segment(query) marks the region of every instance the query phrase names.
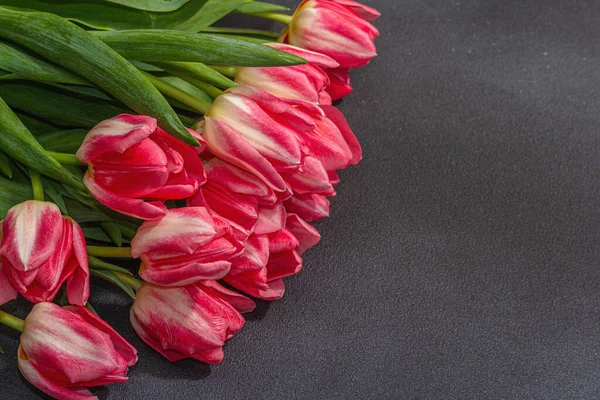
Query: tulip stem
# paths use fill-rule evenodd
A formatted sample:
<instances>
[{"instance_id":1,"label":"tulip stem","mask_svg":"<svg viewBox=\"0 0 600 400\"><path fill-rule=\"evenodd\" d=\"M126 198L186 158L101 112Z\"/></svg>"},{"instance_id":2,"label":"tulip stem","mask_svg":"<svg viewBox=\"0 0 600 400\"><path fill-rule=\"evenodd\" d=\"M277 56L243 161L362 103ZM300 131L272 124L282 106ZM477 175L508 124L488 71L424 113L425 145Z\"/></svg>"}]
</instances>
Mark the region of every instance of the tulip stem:
<instances>
[{"instance_id":1,"label":"tulip stem","mask_svg":"<svg viewBox=\"0 0 600 400\"><path fill-rule=\"evenodd\" d=\"M0 323L1 323L12 328L21 332L23 332L24 324L25 321L10 314L0 310Z\"/></svg>"},{"instance_id":2,"label":"tulip stem","mask_svg":"<svg viewBox=\"0 0 600 400\"><path fill-rule=\"evenodd\" d=\"M266 19L274 21L279 22L286 25L290 25L292 20L292 16L278 13L274 12L262 12L260 13L254 13L250 15L252 15Z\"/></svg>"},{"instance_id":3,"label":"tulip stem","mask_svg":"<svg viewBox=\"0 0 600 400\"><path fill-rule=\"evenodd\" d=\"M60 153L49 151L46 152L61 164L66 165L85 165L87 164L83 162L78 159L75 154Z\"/></svg>"},{"instance_id":4,"label":"tulip stem","mask_svg":"<svg viewBox=\"0 0 600 400\"><path fill-rule=\"evenodd\" d=\"M137 279L130 275L115 271L112 272L117 276L134 290L137 291L141 285L142 281Z\"/></svg>"},{"instance_id":5,"label":"tulip stem","mask_svg":"<svg viewBox=\"0 0 600 400\"><path fill-rule=\"evenodd\" d=\"M88 256L96 257L115 258L132 258L129 247L119 247L97 246L87 246Z\"/></svg>"},{"instance_id":6,"label":"tulip stem","mask_svg":"<svg viewBox=\"0 0 600 400\"><path fill-rule=\"evenodd\" d=\"M205 114L210 108L211 104L180 89L156 77L155 76L144 71L141 71L156 88L162 93L186 105L203 114Z\"/></svg>"},{"instance_id":7,"label":"tulip stem","mask_svg":"<svg viewBox=\"0 0 600 400\"><path fill-rule=\"evenodd\" d=\"M212 66L212 65L209 67L220 73L230 78L234 79L237 73L237 67L231 66Z\"/></svg>"},{"instance_id":8,"label":"tulip stem","mask_svg":"<svg viewBox=\"0 0 600 400\"><path fill-rule=\"evenodd\" d=\"M41 176L36 170L29 169L29 174L32 186L33 192L33 200L44 201L44 192L42 180Z\"/></svg>"},{"instance_id":9,"label":"tulip stem","mask_svg":"<svg viewBox=\"0 0 600 400\"><path fill-rule=\"evenodd\" d=\"M265 30L253 29L240 28L226 27L218 27L213 26L202 29L201 32L210 33L227 33L235 35L250 36L261 36L276 39L279 37L279 33Z\"/></svg>"}]
</instances>

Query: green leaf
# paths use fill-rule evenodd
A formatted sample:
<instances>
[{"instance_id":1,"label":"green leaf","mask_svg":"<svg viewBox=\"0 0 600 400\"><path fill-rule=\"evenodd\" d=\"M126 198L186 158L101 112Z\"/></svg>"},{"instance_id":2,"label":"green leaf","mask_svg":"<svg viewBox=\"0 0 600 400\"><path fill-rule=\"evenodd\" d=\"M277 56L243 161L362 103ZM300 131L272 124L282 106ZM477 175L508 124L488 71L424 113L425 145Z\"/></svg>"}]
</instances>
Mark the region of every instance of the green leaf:
<instances>
[{"instance_id":1,"label":"green leaf","mask_svg":"<svg viewBox=\"0 0 600 400\"><path fill-rule=\"evenodd\" d=\"M4 175L9 178L12 178L13 174L13 170L12 163L9 157L7 157L4 153L0 152L0 172Z\"/></svg>"},{"instance_id":2,"label":"green leaf","mask_svg":"<svg viewBox=\"0 0 600 400\"><path fill-rule=\"evenodd\" d=\"M91 33L103 41L124 57L146 62L175 61L199 62L211 65L257 66L282 66L302 64L307 63L304 59L269 47L253 44L240 40L213 35L192 33L168 30L131 30L127 31L97 31Z\"/></svg>"},{"instance_id":3,"label":"green leaf","mask_svg":"<svg viewBox=\"0 0 600 400\"><path fill-rule=\"evenodd\" d=\"M31 185L17 182L0 177L0 220L4 218L9 209L22 202L32 199L33 195Z\"/></svg>"},{"instance_id":4,"label":"green leaf","mask_svg":"<svg viewBox=\"0 0 600 400\"><path fill-rule=\"evenodd\" d=\"M40 135L36 137L38 141L46 150L55 152L75 154L83 142L88 130L84 129L72 129L74 130L59 131Z\"/></svg>"},{"instance_id":5,"label":"green leaf","mask_svg":"<svg viewBox=\"0 0 600 400\"><path fill-rule=\"evenodd\" d=\"M94 210L84 205L79 201L76 201L67 197L63 197L68 211L68 215L78 222L80 223L109 221L112 219L105 214L99 211Z\"/></svg>"},{"instance_id":6,"label":"green leaf","mask_svg":"<svg viewBox=\"0 0 600 400\"><path fill-rule=\"evenodd\" d=\"M239 6L251 0L190 0L176 10L169 12L150 12L125 6L121 3L131 3L135 0L117 0L118 4L104 0L67 1L63 0L0 0L0 4L6 6L20 7L26 9L48 12L95 29L108 30L147 29L189 29L197 31L215 22ZM147 3L157 3L152 0L146 0Z\"/></svg>"},{"instance_id":7,"label":"green leaf","mask_svg":"<svg viewBox=\"0 0 600 400\"><path fill-rule=\"evenodd\" d=\"M0 36L20 44L50 60L58 63L109 93L140 114L152 116L158 120L159 126L172 135L192 145L198 145L198 141L189 133L166 100L138 69L104 43L81 28L53 14L23 11L0 7Z\"/></svg>"},{"instance_id":8,"label":"green leaf","mask_svg":"<svg viewBox=\"0 0 600 400\"><path fill-rule=\"evenodd\" d=\"M13 159L34 170L42 174L53 178L63 183L82 190L86 190L81 181L76 178L60 164L47 153L4 101L2 100L0 94L0 148L9 156Z\"/></svg>"},{"instance_id":9,"label":"green leaf","mask_svg":"<svg viewBox=\"0 0 600 400\"><path fill-rule=\"evenodd\" d=\"M106 233L101 227L96 226L92 226L86 227L82 226L82 229L84 233L84 237L87 239L104 242L109 243L111 242L111 240Z\"/></svg>"},{"instance_id":10,"label":"green leaf","mask_svg":"<svg viewBox=\"0 0 600 400\"><path fill-rule=\"evenodd\" d=\"M68 210L65 203L63 196L65 192L63 186L56 182L47 179L43 179L43 185L45 194L57 205L63 214L68 215Z\"/></svg>"},{"instance_id":11,"label":"green leaf","mask_svg":"<svg viewBox=\"0 0 600 400\"><path fill-rule=\"evenodd\" d=\"M169 12L174 11L180 8L190 0L105 0L105 1L118 4L137 9L142 10L156 12Z\"/></svg>"},{"instance_id":12,"label":"green leaf","mask_svg":"<svg viewBox=\"0 0 600 400\"><path fill-rule=\"evenodd\" d=\"M160 62L155 64L174 76L181 76L181 74L189 76L224 89L230 88L237 85L236 83L213 69L201 63L179 62Z\"/></svg>"},{"instance_id":13,"label":"green leaf","mask_svg":"<svg viewBox=\"0 0 600 400\"><path fill-rule=\"evenodd\" d=\"M40 119L34 118L33 116L17 111L15 113L22 122L28 129L33 135L37 135L58 130L58 127Z\"/></svg>"},{"instance_id":14,"label":"green leaf","mask_svg":"<svg viewBox=\"0 0 600 400\"><path fill-rule=\"evenodd\" d=\"M120 278L112 272L108 270L104 270L94 269L90 268L90 274L105 280L116 285L124 291L133 299L135 299L135 293L129 285L127 284Z\"/></svg>"},{"instance_id":15,"label":"green leaf","mask_svg":"<svg viewBox=\"0 0 600 400\"><path fill-rule=\"evenodd\" d=\"M221 0L208 0L197 12L184 22L174 27L173 29L181 30L191 32L197 32L206 27L208 27L228 14L236 10L237 8L245 3L248 3L252 0L229 0L225 1Z\"/></svg>"},{"instance_id":16,"label":"green leaf","mask_svg":"<svg viewBox=\"0 0 600 400\"><path fill-rule=\"evenodd\" d=\"M253 2L242 5L237 8L236 12L241 13L248 14L266 12L289 11L289 8L287 7L275 4L257 1L253 1Z\"/></svg>"},{"instance_id":17,"label":"green leaf","mask_svg":"<svg viewBox=\"0 0 600 400\"><path fill-rule=\"evenodd\" d=\"M117 272L120 272L128 275L133 276L133 275L129 270L107 262L98 258L89 255L88 259L90 267L94 269L101 270Z\"/></svg>"},{"instance_id":18,"label":"green leaf","mask_svg":"<svg viewBox=\"0 0 600 400\"><path fill-rule=\"evenodd\" d=\"M4 70L12 72L21 77L27 79L40 81L73 84L89 84L82 78L59 66L47 62L23 50L19 49L15 46L0 41L0 68Z\"/></svg>"},{"instance_id":19,"label":"green leaf","mask_svg":"<svg viewBox=\"0 0 600 400\"><path fill-rule=\"evenodd\" d=\"M120 229L114 221L106 221L108 222L103 222L100 224L102 228L110 238L112 242L116 245L120 247L122 246L122 237Z\"/></svg>"},{"instance_id":20,"label":"green leaf","mask_svg":"<svg viewBox=\"0 0 600 400\"><path fill-rule=\"evenodd\" d=\"M195 97L208 102L212 102L213 100L207 93L180 78L171 76L164 76L159 78L185 92L190 94ZM191 112L195 110L190 109Z\"/></svg>"},{"instance_id":21,"label":"green leaf","mask_svg":"<svg viewBox=\"0 0 600 400\"><path fill-rule=\"evenodd\" d=\"M23 81L16 81L12 82L0 82L0 96L12 107L59 126L91 128L103 120L111 118L119 114L130 112L126 107L116 107L114 103L99 99L82 93L78 94L59 87Z\"/></svg>"}]
</instances>

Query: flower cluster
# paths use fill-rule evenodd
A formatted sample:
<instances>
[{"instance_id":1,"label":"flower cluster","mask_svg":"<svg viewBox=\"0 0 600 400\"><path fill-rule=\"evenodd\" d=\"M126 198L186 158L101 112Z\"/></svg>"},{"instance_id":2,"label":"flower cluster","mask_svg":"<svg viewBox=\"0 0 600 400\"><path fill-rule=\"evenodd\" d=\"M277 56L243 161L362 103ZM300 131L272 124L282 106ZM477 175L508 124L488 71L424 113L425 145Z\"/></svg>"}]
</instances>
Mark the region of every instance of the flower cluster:
<instances>
[{"instance_id":1,"label":"flower cluster","mask_svg":"<svg viewBox=\"0 0 600 400\"><path fill-rule=\"evenodd\" d=\"M255 299L274 301L285 295L284 278L298 274L303 268L302 254L320 241L320 233L310 223L330 215L329 197L335 196L340 171L361 161L361 147L344 116L332 103L351 93L349 70L364 66L376 55L374 40L379 32L370 22L379 15L376 10L351 0L303 0L291 17L269 12L260 15L288 24L276 43L254 45L258 54L276 54L280 61L225 70L195 63L167 62L156 64L161 72L175 75L166 80L146 72L140 76L160 90L181 114L160 111L160 99L153 104L152 95L137 101L115 86L103 86L96 74L67 65L64 74L75 72L139 113L123 113L100 121L77 140L77 154L52 153L31 142L46 164L38 169L10 154L14 159L28 167L35 198L11 207L2 223L0 283L0 306L20 294L35 305L25 322L0 311L0 321L22 331L17 364L27 380L51 396L61 399L94 399L87 387L127 381L127 369L137 361L137 351L89 308L90 275L102 277L135 294L130 316L131 326L146 344L172 362L190 357L212 365L223 361L223 347L245 324L244 314L256 309ZM113 256L139 259L138 281L128 270L105 261ZM181 129L172 120L202 110L203 117ZM70 212L73 202L83 203L85 212ZM75 137L75 132L58 132L56 138ZM119 247L97 246L106 241L114 241ZM96 35L110 45L110 36ZM43 201L45 191L53 202ZM40 174L53 179L44 182ZM130 248L121 246L128 239Z\"/></svg>"}]
</instances>

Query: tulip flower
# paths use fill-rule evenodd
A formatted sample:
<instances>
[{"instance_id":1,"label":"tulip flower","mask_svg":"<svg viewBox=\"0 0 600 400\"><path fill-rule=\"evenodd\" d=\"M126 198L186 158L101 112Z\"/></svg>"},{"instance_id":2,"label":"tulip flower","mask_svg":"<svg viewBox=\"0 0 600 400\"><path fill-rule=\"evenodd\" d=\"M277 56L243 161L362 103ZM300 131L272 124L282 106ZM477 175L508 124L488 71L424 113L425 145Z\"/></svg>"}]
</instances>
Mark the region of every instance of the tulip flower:
<instances>
[{"instance_id":1,"label":"tulip flower","mask_svg":"<svg viewBox=\"0 0 600 400\"><path fill-rule=\"evenodd\" d=\"M283 296L285 289L282 278L299 273L302 268L302 260L300 256L305 250L315 245L319 241L320 236L314 227L309 225L294 214L287 215L283 207L276 207L272 209L262 209L258 224L254 232L245 243L245 249L241 256L233 260L230 272L224 278L225 282L249 295L265 300L277 300Z\"/></svg>"},{"instance_id":2,"label":"tulip flower","mask_svg":"<svg viewBox=\"0 0 600 400\"><path fill-rule=\"evenodd\" d=\"M317 104L325 104L330 105L332 101L329 91L330 83L330 78L326 72L339 66L337 62L328 56L285 44L277 43L268 45L282 51L304 58L309 63L304 65L277 67L240 67L234 79L237 83L258 88L284 99L308 101Z\"/></svg>"},{"instance_id":3,"label":"tulip flower","mask_svg":"<svg viewBox=\"0 0 600 400\"><path fill-rule=\"evenodd\" d=\"M241 313L252 311L255 307L254 301L223 287L216 282L208 280L185 286L175 287L163 287L144 282L139 289L131 310L130 318L133 328L144 342L172 362L187 358L193 358L206 363L213 364L221 363L223 356L222 345L243 327L245 321Z\"/></svg>"},{"instance_id":4,"label":"tulip flower","mask_svg":"<svg viewBox=\"0 0 600 400\"><path fill-rule=\"evenodd\" d=\"M187 206L202 206L210 209L226 220L236 228L238 232L243 233L242 240L249 235L257 222L259 205L266 206L272 206L281 201L278 195L288 198L292 194L288 192L277 193L254 175L216 157L213 157L204 164L207 175L207 182L196 194L187 201Z\"/></svg>"},{"instance_id":5,"label":"tulip flower","mask_svg":"<svg viewBox=\"0 0 600 400\"><path fill-rule=\"evenodd\" d=\"M131 255L136 258L140 258L142 262L139 274L146 281L165 286L177 286L186 285L203 279L220 279L228 272L231 264L230 259L238 255L243 249L242 244L234 237L234 233L229 223L203 207L188 207L167 210L166 214L162 219L153 221L145 221L138 230L131 243Z\"/></svg>"},{"instance_id":6,"label":"tulip flower","mask_svg":"<svg viewBox=\"0 0 600 400\"><path fill-rule=\"evenodd\" d=\"M325 196L317 194L310 193L306 194L296 194L289 199L284 203L287 211L296 214L301 218L307 221L312 222L328 217L330 212L330 202Z\"/></svg>"},{"instance_id":7,"label":"tulip flower","mask_svg":"<svg viewBox=\"0 0 600 400\"><path fill-rule=\"evenodd\" d=\"M32 200L18 204L9 210L2 224L2 239L0 245L0 255L2 262L0 270L0 305L15 298L18 292L30 301L36 303L50 301L55 297L62 284L66 282L66 289L69 301L73 304L85 305L89 296L89 276L87 252L83 232L77 223L69 217L63 217L58 207L52 203Z\"/></svg>"},{"instance_id":8,"label":"tulip flower","mask_svg":"<svg viewBox=\"0 0 600 400\"><path fill-rule=\"evenodd\" d=\"M290 188L284 177L299 173L312 176L311 180L317 179L325 181L323 170L328 173L358 162L362 158L360 146L342 114L332 106L320 106L304 101L283 100L260 89L245 86L239 86L228 90L217 98L206 116L201 128L211 153L223 160L254 175L279 195L288 192ZM306 156L312 157L312 165L305 165ZM331 188L321 188L320 192L331 192ZM322 166L316 166L315 161L321 162ZM321 184L328 186L326 181Z\"/></svg>"},{"instance_id":9,"label":"tulip flower","mask_svg":"<svg viewBox=\"0 0 600 400\"><path fill-rule=\"evenodd\" d=\"M55 304L46 302L35 305L25 321L18 354L18 366L23 376L32 384L49 395L58 399L83 400L98 399L88 391L87 387L97 386L127 381L128 367L137 363L137 351L104 321L83 306L69 306L62 308Z\"/></svg>"},{"instance_id":10,"label":"tulip flower","mask_svg":"<svg viewBox=\"0 0 600 400\"><path fill-rule=\"evenodd\" d=\"M304 0L299 6L293 16L289 27L282 35L281 40L286 43L329 56L339 63L339 68L346 69L364 66L376 55L374 40L379 34L378 30L366 20L375 19L379 14L376 10L353 1L347 0Z\"/></svg>"},{"instance_id":11,"label":"tulip flower","mask_svg":"<svg viewBox=\"0 0 600 400\"><path fill-rule=\"evenodd\" d=\"M88 189L99 202L112 209L126 215L146 220L158 219L164 216L167 210L162 201L188 198L194 194L206 179L202 164L198 157L198 152L204 148L191 147L173 138L157 126L157 121L152 117L122 114L114 118L101 122L89 132L77 153L77 157L82 161L88 163L88 170L84 178L84 182ZM199 141L203 140L198 134L189 130Z\"/></svg>"}]
</instances>

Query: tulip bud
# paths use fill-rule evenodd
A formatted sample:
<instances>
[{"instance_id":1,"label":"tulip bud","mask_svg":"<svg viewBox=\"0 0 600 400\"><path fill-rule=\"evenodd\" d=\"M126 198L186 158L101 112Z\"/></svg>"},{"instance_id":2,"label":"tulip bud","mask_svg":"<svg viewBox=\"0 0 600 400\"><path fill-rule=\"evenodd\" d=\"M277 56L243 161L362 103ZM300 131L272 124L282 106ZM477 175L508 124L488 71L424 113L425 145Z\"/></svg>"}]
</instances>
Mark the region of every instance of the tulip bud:
<instances>
[{"instance_id":1,"label":"tulip bud","mask_svg":"<svg viewBox=\"0 0 600 400\"><path fill-rule=\"evenodd\" d=\"M195 284L177 287L162 287L144 282L139 289L131 311L130 317L133 328L144 342L172 362L187 358L193 358L206 363L213 364L221 363L223 356L222 346L243 326L245 321L240 312L251 312L255 307L254 301L223 287L215 281L201 281Z\"/></svg>"},{"instance_id":2,"label":"tulip bud","mask_svg":"<svg viewBox=\"0 0 600 400\"><path fill-rule=\"evenodd\" d=\"M309 63L303 65L279 67L240 67L236 75L235 81L240 84L258 88L284 99L308 101L317 104L331 104L331 97L328 93L328 88L330 84L330 79L325 71L339 67L338 63L328 56L293 46L278 43L268 45L282 51L304 58Z\"/></svg>"},{"instance_id":3,"label":"tulip bud","mask_svg":"<svg viewBox=\"0 0 600 400\"><path fill-rule=\"evenodd\" d=\"M104 321L83 306L70 306L62 308L52 303L38 303L26 319L18 353L18 366L23 376L32 384L44 392L58 399L98 399L88 391L87 387L123 382L127 381L128 367L137 363L137 351Z\"/></svg>"},{"instance_id":4,"label":"tulip bud","mask_svg":"<svg viewBox=\"0 0 600 400\"><path fill-rule=\"evenodd\" d=\"M62 216L58 207L53 203L31 200L17 205L10 209L2 224L2 239L0 247L2 266L0 273L0 305L15 298L18 292L33 303L49 301L53 299L64 282L67 282L67 295L72 304L85 305L89 296L89 276L87 252L83 232L77 223L70 218Z\"/></svg>"},{"instance_id":5,"label":"tulip bud","mask_svg":"<svg viewBox=\"0 0 600 400\"><path fill-rule=\"evenodd\" d=\"M378 30L365 19L375 19L380 14L375 10L353 1L345 0L304 0L294 14L288 29L282 36L282 42L327 55L339 63L339 68L346 69L364 66L376 55L374 40L379 34Z\"/></svg>"},{"instance_id":6,"label":"tulip bud","mask_svg":"<svg viewBox=\"0 0 600 400\"><path fill-rule=\"evenodd\" d=\"M157 127L157 121L152 117L122 114L114 118L101 122L89 132L77 153L77 157L82 161L88 163L89 168L84 178L84 182L88 189L99 202L112 209L126 215L147 220L158 219L165 215L166 209L162 201L188 198L194 194L206 179L203 167L197 153L204 148L191 147L175 139ZM196 132L189 130L201 143L202 139Z\"/></svg>"},{"instance_id":7,"label":"tulip bud","mask_svg":"<svg viewBox=\"0 0 600 400\"><path fill-rule=\"evenodd\" d=\"M168 210L162 219L154 221L145 221L138 230L131 243L131 256L141 259L142 265L139 274L146 281L165 286L180 286L207 279L220 279L228 272L231 264L229 260L241 252L243 248L242 244L236 239L229 223L217 216L212 214L204 207L188 207Z\"/></svg>"}]
</instances>

